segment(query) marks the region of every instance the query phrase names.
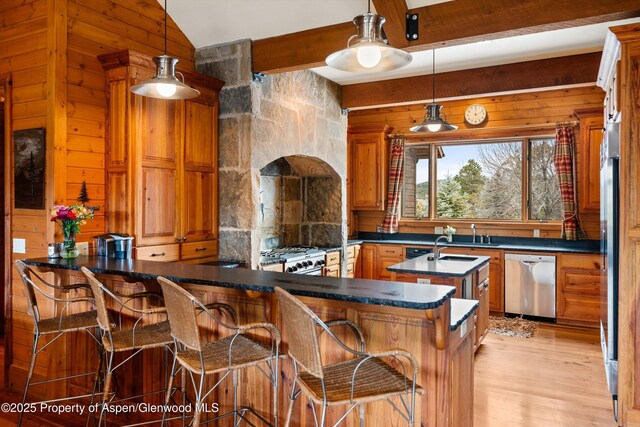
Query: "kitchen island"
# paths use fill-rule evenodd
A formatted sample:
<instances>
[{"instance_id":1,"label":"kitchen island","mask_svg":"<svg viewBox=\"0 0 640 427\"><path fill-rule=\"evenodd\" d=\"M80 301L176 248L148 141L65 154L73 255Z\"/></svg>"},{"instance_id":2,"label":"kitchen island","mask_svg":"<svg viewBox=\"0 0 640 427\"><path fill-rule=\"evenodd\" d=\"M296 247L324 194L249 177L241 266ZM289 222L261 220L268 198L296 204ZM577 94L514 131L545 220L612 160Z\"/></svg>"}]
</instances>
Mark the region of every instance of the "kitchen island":
<instances>
[{"instance_id":1,"label":"kitchen island","mask_svg":"<svg viewBox=\"0 0 640 427\"><path fill-rule=\"evenodd\" d=\"M236 308L241 323L268 321L282 327L274 287L279 286L299 297L323 320L350 319L362 327L369 351L401 347L416 356L420 367L418 382L427 392L416 401L416 420L423 426L471 426L473 422L473 327L467 326L475 305L457 305L453 317L451 302L455 289L449 286L425 286L421 284L298 275L177 263L164 263L91 257L80 257L74 260L50 259L45 258L26 260L27 264L43 272L50 272L60 284L82 282L84 278L78 270L82 265L94 272L103 283L119 292L158 291L156 277L164 276L178 283L205 303L222 302ZM148 391L159 387L162 355L143 356L146 362L126 368L122 390ZM270 415L270 388L257 372L248 371L240 383L242 399L265 415ZM91 343L81 336L72 338L74 351L63 354L51 352L50 362L70 371L76 366L88 366L87 355L91 354ZM366 416L366 426L385 426L398 425L398 417L385 402L368 405ZM281 364L280 415L285 414L293 375L292 364L286 360ZM313 425L312 414L305 404L297 403L292 425L300 426ZM324 337L321 342L324 363L330 363L343 354L338 348L328 346ZM230 403L222 388L212 399L220 404L223 412ZM337 407L329 411L328 426L337 421L343 408ZM21 364L13 364L9 375L20 379ZM352 339L346 331L337 331L339 337L349 344ZM352 413L346 425L357 425L357 414ZM286 329L282 331L284 353L286 353L287 333ZM80 380L74 380L74 387L88 387ZM213 326L203 319L203 326L209 328ZM13 381L19 390L21 383ZM217 331L212 330L211 335L216 337Z\"/></svg>"},{"instance_id":2,"label":"kitchen island","mask_svg":"<svg viewBox=\"0 0 640 427\"><path fill-rule=\"evenodd\" d=\"M478 300L477 316L475 324L475 349L477 349L488 332L489 320L489 265L490 257L475 255L455 255L443 253L434 258L432 254L419 256L391 266L387 268L391 273L391 280L406 282L421 283L429 288L430 283L439 283L453 285L456 289L455 296L467 300Z\"/></svg>"}]
</instances>

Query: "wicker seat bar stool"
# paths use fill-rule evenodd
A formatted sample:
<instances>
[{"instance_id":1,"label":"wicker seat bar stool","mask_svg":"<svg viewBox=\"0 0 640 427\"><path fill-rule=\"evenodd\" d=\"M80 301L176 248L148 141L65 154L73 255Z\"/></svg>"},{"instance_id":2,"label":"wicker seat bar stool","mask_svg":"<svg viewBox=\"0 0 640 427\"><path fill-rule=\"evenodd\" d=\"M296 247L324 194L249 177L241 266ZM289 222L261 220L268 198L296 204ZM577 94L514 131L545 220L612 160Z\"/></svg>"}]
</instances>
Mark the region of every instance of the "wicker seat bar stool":
<instances>
[{"instance_id":1,"label":"wicker seat bar stool","mask_svg":"<svg viewBox=\"0 0 640 427\"><path fill-rule=\"evenodd\" d=\"M316 426L325 427L327 406L350 405L345 413L333 426L339 425L354 409L358 408L361 427L364 426L364 404L372 402L386 400L407 422L409 426L414 426L415 400L416 394L423 394L424 390L415 383L419 368L416 359L408 352L401 350L394 350L376 353L365 352L362 334L355 323L345 320L324 323L302 302L281 288L275 287L280 305L284 327L287 334L288 354L294 361L294 377L285 427L290 425L295 401L302 392L309 398ZM322 333L326 333L351 357L343 361L323 366L318 337ZM349 326L360 343L360 350L350 348L331 331L330 326ZM381 358L393 358L406 372L400 372L387 363ZM405 366L401 359L411 366L412 372L408 378ZM315 405L321 405L321 413L318 417ZM298 372L299 365L303 372Z\"/></svg>"},{"instance_id":2,"label":"wicker seat bar stool","mask_svg":"<svg viewBox=\"0 0 640 427\"><path fill-rule=\"evenodd\" d=\"M94 371L35 382L31 382L38 354L56 341L66 333L73 332L86 332L94 339L98 347L98 355L102 352L98 326L95 309L72 313L68 313L70 306L79 303L90 304L93 309L94 301L91 290L87 284L77 284L62 286L52 284L45 280L26 265L23 261L17 260L15 264L23 282L28 305L27 310L34 320L34 333L31 357L22 400L22 408L18 421L18 427L22 422L26 400L30 386L48 383L91 375L95 375L97 381L100 368L100 360L97 361L98 371ZM35 293L53 302L55 316L47 318L42 318ZM39 403L44 403L74 399L88 398L92 394L87 394L47 400ZM49 341L38 349L40 338L45 335L52 335L56 335ZM80 291L84 295L64 298L60 295L71 291Z\"/></svg>"},{"instance_id":3,"label":"wicker seat bar stool","mask_svg":"<svg viewBox=\"0 0 640 427\"><path fill-rule=\"evenodd\" d=\"M176 352L166 398L168 404L173 379L177 371L177 364L188 373L195 392L195 405L192 423L193 427L226 417L234 416L234 427L243 421L249 425L254 425L247 415L251 414L267 426L278 426L278 363L281 337L278 328L269 323L254 323L242 325L230 325L218 317L193 295L171 281L163 277L158 277L165 300L171 329L171 334L175 340ZM251 408L238 406L238 371L251 367L256 367L269 381L273 390L273 418L271 422ZM205 420L201 420L201 405L205 400L230 374L232 378L233 390L233 411ZM221 327L230 331L230 335L211 342L202 342L197 317L203 313ZM270 338L270 347L246 334L258 330L266 330ZM205 392L204 387L205 376L213 374L221 375L211 388ZM197 384L194 375L199 377Z\"/></svg>"},{"instance_id":4,"label":"wicker seat bar stool","mask_svg":"<svg viewBox=\"0 0 640 427\"><path fill-rule=\"evenodd\" d=\"M115 394L112 389L115 371L143 351L149 349L164 348L166 352L172 352L173 339L170 334L170 328L167 320L154 323L142 324L143 319L151 315L162 315L166 318L166 311L164 306L141 309L133 307L128 303L131 299L152 297L159 294L145 292L126 296L123 300L119 295L112 291L99 281L92 272L85 267L81 267L81 270L87 278L92 289L95 301L97 322L102 332L102 339L105 361L105 377L100 407L100 414L98 425L106 424L105 412L109 404L114 403ZM114 302L121 317L117 327L112 320L108 309L106 300L107 295ZM132 328L123 328L121 321L123 311L137 317ZM132 352L125 358L114 366L114 355L121 352ZM157 393L165 393L164 387L162 390L154 391L140 395L127 397L119 400L127 400ZM156 422L160 421L149 421L149 423Z\"/></svg>"}]
</instances>

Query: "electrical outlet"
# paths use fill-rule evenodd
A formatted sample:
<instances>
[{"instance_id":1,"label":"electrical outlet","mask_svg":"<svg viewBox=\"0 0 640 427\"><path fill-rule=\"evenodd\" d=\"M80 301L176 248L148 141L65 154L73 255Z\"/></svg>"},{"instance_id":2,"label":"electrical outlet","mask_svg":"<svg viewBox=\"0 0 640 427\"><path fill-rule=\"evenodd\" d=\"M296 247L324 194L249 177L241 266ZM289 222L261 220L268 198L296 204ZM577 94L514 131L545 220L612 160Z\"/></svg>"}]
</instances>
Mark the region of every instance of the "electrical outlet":
<instances>
[{"instance_id":1,"label":"electrical outlet","mask_svg":"<svg viewBox=\"0 0 640 427\"><path fill-rule=\"evenodd\" d=\"M77 250L78 250L80 255L88 255L89 250L89 246L88 242L77 242L76 245Z\"/></svg>"},{"instance_id":2,"label":"electrical outlet","mask_svg":"<svg viewBox=\"0 0 640 427\"><path fill-rule=\"evenodd\" d=\"M26 252L26 239L14 238L13 241L13 253L25 254Z\"/></svg>"},{"instance_id":3,"label":"electrical outlet","mask_svg":"<svg viewBox=\"0 0 640 427\"><path fill-rule=\"evenodd\" d=\"M439 226L441 227L436 226L435 229L435 234L437 234L441 235L445 232L444 231L443 227Z\"/></svg>"},{"instance_id":4,"label":"electrical outlet","mask_svg":"<svg viewBox=\"0 0 640 427\"><path fill-rule=\"evenodd\" d=\"M533 233L533 237L540 237L540 230L538 229L534 229Z\"/></svg>"},{"instance_id":5,"label":"electrical outlet","mask_svg":"<svg viewBox=\"0 0 640 427\"><path fill-rule=\"evenodd\" d=\"M468 319L466 319L462 324L460 327L460 336L463 338L466 333L468 328Z\"/></svg>"},{"instance_id":6,"label":"electrical outlet","mask_svg":"<svg viewBox=\"0 0 640 427\"><path fill-rule=\"evenodd\" d=\"M431 283L430 279L426 278L418 278L417 281L418 284L429 284Z\"/></svg>"}]
</instances>

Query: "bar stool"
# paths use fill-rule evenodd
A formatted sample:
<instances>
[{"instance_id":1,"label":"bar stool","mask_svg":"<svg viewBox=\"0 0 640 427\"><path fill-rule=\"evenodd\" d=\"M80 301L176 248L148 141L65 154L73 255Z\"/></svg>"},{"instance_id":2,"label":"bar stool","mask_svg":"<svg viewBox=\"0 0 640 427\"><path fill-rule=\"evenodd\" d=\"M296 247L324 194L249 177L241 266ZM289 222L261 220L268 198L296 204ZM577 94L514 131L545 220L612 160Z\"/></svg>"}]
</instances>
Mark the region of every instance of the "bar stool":
<instances>
[{"instance_id":1,"label":"bar stool","mask_svg":"<svg viewBox=\"0 0 640 427\"><path fill-rule=\"evenodd\" d=\"M227 376L232 375L233 391L233 411L205 421L207 422L233 415L235 427L242 420L252 425L246 417L246 413L251 413L267 426L277 426L278 420L277 412L278 406L278 370L279 348L281 339L279 330L271 323L254 323L236 326L225 323L195 297L171 281L163 277L158 277L164 296L171 329L171 335L175 338L176 350L165 403L169 401L171 387L176 371L176 364L188 372L195 391L195 406L192 426L197 427L201 424L201 404L223 381ZM250 407L239 408L237 390L238 380L237 371L256 366L272 385L273 391L273 425ZM224 328L230 330L232 335L207 343L202 342L196 316L205 312L208 317ZM271 344L270 348L245 333L261 329L265 330L270 334ZM205 376L212 374L221 374L221 378L205 393L203 389ZM200 376L197 387L193 374Z\"/></svg>"},{"instance_id":2,"label":"bar stool","mask_svg":"<svg viewBox=\"0 0 640 427\"><path fill-rule=\"evenodd\" d=\"M90 303L93 307L94 301L91 295L91 290L87 284L78 284L62 286L53 285L45 280L26 265L23 261L17 260L15 264L24 284L28 304L27 308L28 314L34 318L34 335L32 351L22 402L22 408L18 421L18 427L22 422L27 394L30 386L47 383L90 375L96 375L97 382L98 372L90 372L62 377L36 382L31 382L37 357L40 352L53 343L66 333L81 331L88 333L96 342L98 346L98 354L101 354L101 342L99 338L99 332L96 309L75 313L65 314L70 306L77 303ZM54 313L60 313L48 318L41 318L36 296L36 292L54 303ZM63 298L58 295L62 292L66 293L74 290L86 291L87 295L73 298ZM40 348L38 348L39 341L42 336L56 334L54 338ZM88 395L75 396L44 401L40 403L73 399L92 396ZM53 291L53 295L48 294L36 282L47 287ZM58 304L63 304L59 311ZM96 333L91 333L94 328ZM100 362L98 367L100 371Z\"/></svg>"},{"instance_id":3,"label":"bar stool","mask_svg":"<svg viewBox=\"0 0 640 427\"><path fill-rule=\"evenodd\" d=\"M120 367L144 350L148 349L165 348L168 352L173 352L171 348L173 341L170 332L169 322L165 320L160 322L141 325L141 321L147 316L157 314L166 314L165 307L155 307L147 309L138 309L130 306L127 300L123 301L117 295L102 284L91 271L81 266L81 271L85 274L93 291L95 302L97 322L102 332L102 339L106 360L106 368L104 385L103 389L100 416L98 426L103 423L105 408L109 400L114 372ZM122 329L121 321L118 329L112 321L106 303L105 294L109 296L117 305L119 312L125 311L139 316L131 329ZM114 357L116 353L129 351L133 353L114 366ZM148 298L152 293L139 293L128 296L128 298ZM122 400L132 399L143 395L126 398ZM157 391L144 394L146 395L161 392Z\"/></svg>"},{"instance_id":4,"label":"bar stool","mask_svg":"<svg viewBox=\"0 0 640 427\"><path fill-rule=\"evenodd\" d=\"M423 394L424 390L416 384L416 377L419 370L417 360L409 353L402 350L395 350L376 353L365 352L361 332L354 323L344 320L324 323L307 306L280 287L275 287L287 336L288 354L294 361L294 377L285 427L290 425L294 404L301 391L305 393L310 401L313 412L315 425L324 427L327 407L337 405L351 405L343 416L335 423L334 427L341 423L355 408L359 407L360 427L364 426L364 404L385 399L407 422L409 426L414 426L415 398L416 393ZM341 348L352 355L350 359L329 365L323 365L320 350L318 336L325 331ZM329 327L335 325L349 326L360 339L362 349L358 350L351 349L334 335ZM404 358L413 367L411 379L382 360L383 357L389 357L396 360L404 369L404 365L399 358ZM316 412L315 404L322 405L320 421ZM391 398L398 398L402 407L395 403ZM298 364L305 372L298 373ZM301 387L296 390L297 383Z\"/></svg>"}]
</instances>

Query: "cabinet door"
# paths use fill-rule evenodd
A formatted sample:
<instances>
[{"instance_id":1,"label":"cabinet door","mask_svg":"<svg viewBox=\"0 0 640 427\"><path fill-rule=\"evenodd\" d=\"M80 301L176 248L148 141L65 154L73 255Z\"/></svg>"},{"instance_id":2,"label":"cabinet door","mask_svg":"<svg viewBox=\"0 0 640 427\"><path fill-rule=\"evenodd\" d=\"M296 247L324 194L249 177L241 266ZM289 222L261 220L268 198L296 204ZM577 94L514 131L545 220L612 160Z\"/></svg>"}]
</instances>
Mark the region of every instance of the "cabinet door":
<instances>
[{"instance_id":1,"label":"cabinet door","mask_svg":"<svg viewBox=\"0 0 640 427\"><path fill-rule=\"evenodd\" d=\"M141 173L142 192L139 205L142 210L135 219L138 223L134 244L140 246L175 243L178 231L178 224L177 219L179 207L176 197L176 171L171 169L144 167Z\"/></svg>"},{"instance_id":2,"label":"cabinet door","mask_svg":"<svg viewBox=\"0 0 640 427\"><path fill-rule=\"evenodd\" d=\"M364 134L356 134L350 135L352 148L352 167L353 181L351 186L352 190L352 208L356 210L385 210L385 205L384 201L386 190L386 140L384 135L373 133L366 133Z\"/></svg>"},{"instance_id":3,"label":"cabinet door","mask_svg":"<svg viewBox=\"0 0 640 427\"><path fill-rule=\"evenodd\" d=\"M218 183L217 170L217 113L215 105L211 105L190 101L185 101L185 127L182 187L183 201L181 237L189 242L216 239L218 226L217 188Z\"/></svg>"},{"instance_id":4,"label":"cabinet door","mask_svg":"<svg viewBox=\"0 0 640 427\"><path fill-rule=\"evenodd\" d=\"M600 147L603 136L602 130L604 121L602 115L602 109L594 110L587 115L580 115L580 133L579 158L580 165L577 168L581 175L578 180L578 189L579 193L578 197L580 212L599 212L600 204Z\"/></svg>"},{"instance_id":5,"label":"cabinet door","mask_svg":"<svg viewBox=\"0 0 640 427\"><path fill-rule=\"evenodd\" d=\"M476 286L476 294L475 296L479 303L477 311L476 335L475 346L478 347L488 332L489 324L489 280L485 280Z\"/></svg>"},{"instance_id":6,"label":"cabinet door","mask_svg":"<svg viewBox=\"0 0 640 427\"><path fill-rule=\"evenodd\" d=\"M142 166L157 166L175 169L179 160L178 156L181 148L182 132L182 103L178 102L145 97L137 97L137 103L138 109L137 113L140 123L136 124L137 138L140 142Z\"/></svg>"},{"instance_id":7,"label":"cabinet door","mask_svg":"<svg viewBox=\"0 0 640 427\"><path fill-rule=\"evenodd\" d=\"M366 279L377 279L377 274L375 261L376 255L376 249L375 245L367 244L363 244L361 251L361 265L360 272L361 278Z\"/></svg>"}]
</instances>

